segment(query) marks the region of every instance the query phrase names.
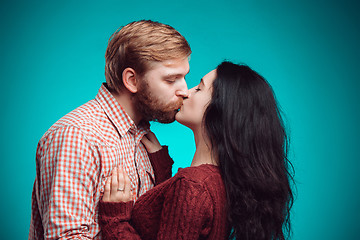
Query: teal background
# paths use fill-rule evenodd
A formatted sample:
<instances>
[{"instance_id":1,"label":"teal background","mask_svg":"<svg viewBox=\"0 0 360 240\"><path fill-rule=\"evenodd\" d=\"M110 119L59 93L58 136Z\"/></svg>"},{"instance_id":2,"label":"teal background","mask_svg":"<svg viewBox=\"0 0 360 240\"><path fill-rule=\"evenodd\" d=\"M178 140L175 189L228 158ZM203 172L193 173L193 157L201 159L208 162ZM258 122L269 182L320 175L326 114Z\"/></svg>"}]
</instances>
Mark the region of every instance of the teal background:
<instances>
[{"instance_id":1,"label":"teal background","mask_svg":"<svg viewBox=\"0 0 360 240\"><path fill-rule=\"evenodd\" d=\"M0 239L26 239L30 223L32 187L35 175L35 153L38 140L55 121L78 106L94 98L104 78L104 55L108 39L117 28L134 20L151 19L172 25L188 39L193 51L190 62L191 70L187 78L189 88L197 84L200 78L225 59L247 64L266 78L270 82L285 113L291 139L291 149L290 158L296 170L297 194L292 213L293 225L293 239L360 239L359 176L360 165L359 142L359 60L360 26L359 7L356 1L245 1L138 1L101 1L101 3L88 1L2 1L0 6L1 104L1 200ZM153 129L162 143L170 146L170 151L176 163L174 168L189 166L194 150L192 132L174 122L169 125L152 124Z\"/></svg>"}]
</instances>

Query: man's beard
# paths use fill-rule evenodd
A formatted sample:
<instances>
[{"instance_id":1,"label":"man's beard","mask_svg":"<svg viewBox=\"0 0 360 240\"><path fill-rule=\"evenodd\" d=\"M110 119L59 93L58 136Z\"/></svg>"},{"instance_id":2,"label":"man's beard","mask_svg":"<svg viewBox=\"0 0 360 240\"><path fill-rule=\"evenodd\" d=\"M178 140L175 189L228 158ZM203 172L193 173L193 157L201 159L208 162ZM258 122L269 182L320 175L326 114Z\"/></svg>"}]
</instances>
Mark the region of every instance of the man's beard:
<instances>
[{"instance_id":1,"label":"man's beard","mask_svg":"<svg viewBox=\"0 0 360 240\"><path fill-rule=\"evenodd\" d=\"M183 100L182 98L178 98L180 99L174 103L161 103L160 99L155 97L148 89L148 85L145 81L141 83L138 92L134 96L136 103L136 107L139 112L142 116L144 121L156 121L162 123L170 123L175 121L175 116L179 108L181 107Z\"/></svg>"}]
</instances>

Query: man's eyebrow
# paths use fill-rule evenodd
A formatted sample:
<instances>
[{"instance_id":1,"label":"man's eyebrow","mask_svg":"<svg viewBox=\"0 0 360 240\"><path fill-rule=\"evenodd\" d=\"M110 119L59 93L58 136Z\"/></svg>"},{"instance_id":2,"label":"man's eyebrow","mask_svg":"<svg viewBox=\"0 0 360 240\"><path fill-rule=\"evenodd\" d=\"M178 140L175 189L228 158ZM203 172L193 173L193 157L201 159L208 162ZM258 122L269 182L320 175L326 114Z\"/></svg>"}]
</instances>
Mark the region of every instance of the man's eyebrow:
<instances>
[{"instance_id":1,"label":"man's eyebrow","mask_svg":"<svg viewBox=\"0 0 360 240\"><path fill-rule=\"evenodd\" d=\"M184 74L172 73L171 73L164 76L167 78L178 77L184 76L182 75Z\"/></svg>"},{"instance_id":2,"label":"man's eyebrow","mask_svg":"<svg viewBox=\"0 0 360 240\"><path fill-rule=\"evenodd\" d=\"M167 78L177 77L181 77L188 74L190 72L190 68L188 72L187 70L187 73L184 74L180 73L170 73L165 76Z\"/></svg>"},{"instance_id":3,"label":"man's eyebrow","mask_svg":"<svg viewBox=\"0 0 360 240\"><path fill-rule=\"evenodd\" d=\"M201 82L205 87L205 84L202 77L199 84L200 86Z\"/></svg>"}]
</instances>

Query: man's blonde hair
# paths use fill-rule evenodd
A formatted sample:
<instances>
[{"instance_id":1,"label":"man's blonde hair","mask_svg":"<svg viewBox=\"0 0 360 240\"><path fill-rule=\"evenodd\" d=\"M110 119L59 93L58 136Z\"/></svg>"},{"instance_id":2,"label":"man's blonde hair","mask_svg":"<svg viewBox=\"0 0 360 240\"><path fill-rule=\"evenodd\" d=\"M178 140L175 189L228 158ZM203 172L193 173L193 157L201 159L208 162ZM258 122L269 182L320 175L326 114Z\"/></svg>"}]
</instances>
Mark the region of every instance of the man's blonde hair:
<instances>
[{"instance_id":1,"label":"man's blonde hair","mask_svg":"<svg viewBox=\"0 0 360 240\"><path fill-rule=\"evenodd\" d=\"M135 70L137 75L142 76L149 70L151 61L159 62L169 60L189 57L191 53L191 49L185 38L177 31L172 27L168 25L148 20L142 20L130 23L118 30L110 37L105 56L106 63L105 66L105 75L107 84L110 89L120 92L123 87L122 74L125 68L129 67Z\"/></svg>"}]
</instances>

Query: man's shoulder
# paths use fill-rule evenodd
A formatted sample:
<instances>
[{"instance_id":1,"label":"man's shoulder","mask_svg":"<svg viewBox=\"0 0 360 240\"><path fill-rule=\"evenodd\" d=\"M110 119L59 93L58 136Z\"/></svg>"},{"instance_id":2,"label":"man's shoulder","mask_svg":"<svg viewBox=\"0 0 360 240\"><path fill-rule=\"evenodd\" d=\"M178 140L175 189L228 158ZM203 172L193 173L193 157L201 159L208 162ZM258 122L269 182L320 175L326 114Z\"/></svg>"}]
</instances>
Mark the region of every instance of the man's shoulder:
<instances>
[{"instance_id":1,"label":"man's shoulder","mask_svg":"<svg viewBox=\"0 0 360 240\"><path fill-rule=\"evenodd\" d=\"M50 136L67 129L76 129L84 135L89 141L94 143L98 142L105 143L109 137L104 135L104 132L112 131L113 127L99 103L94 99L93 99L70 112L61 118L51 126L43 136L41 140L44 140Z\"/></svg>"},{"instance_id":2,"label":"man's shoulder","mask_svg":"<svg viewBox=\"0 0 360 240\"><path fill-rule=\"evenodd\" d=\"M52 125L49 130L51 131L52 130L68 126L72 126L81 128L84 125L86 125L90 123L96 123L101 115L101 109L100 105L95 101L97 100L90 100L90 101L82 105L65 115Z\"/></svg>"},{"instance_id":3,"label":"man's shoulder","mask_svg":"<svg viewBox=\"0 0 360 240\"><path fill-rule=\"evenodd\" d=\"M99 103L94 99L93 99L70 112L57 121L57 124L63 124L65 125L70 123L71 124L75 124L79 126L80 126L87 123L88 122L95 122L99 120L99 117L102 117L103 113L103 111Z\"/></svg>"}]
</instances>

